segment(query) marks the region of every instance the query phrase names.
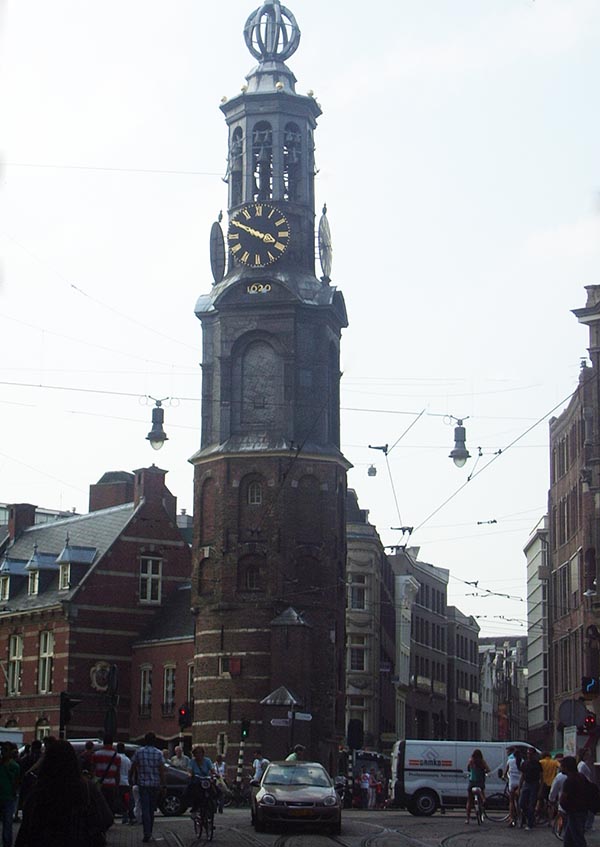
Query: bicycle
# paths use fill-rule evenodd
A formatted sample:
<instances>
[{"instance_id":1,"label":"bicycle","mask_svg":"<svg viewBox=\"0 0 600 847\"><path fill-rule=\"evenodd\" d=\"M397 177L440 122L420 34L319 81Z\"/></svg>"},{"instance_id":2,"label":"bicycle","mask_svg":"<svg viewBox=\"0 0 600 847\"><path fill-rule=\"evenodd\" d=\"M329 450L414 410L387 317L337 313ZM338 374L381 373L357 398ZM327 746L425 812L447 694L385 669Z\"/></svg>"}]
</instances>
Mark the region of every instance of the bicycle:
<instances>
[{"instance_id":1,"label":"bicycle","mask_svg":"<svg viewBox=\"0 0 600 847\"><path fill-rule=\"evenodd\" d=\"M232 806L238 807L251 806L251 787L246 783L242 783L234 782L232 785L228 785L228 794L225 796L223 804L225 808Z\"/></svg>"},{"instance_id":2,"label":"bicycle","mask_svg":"<svg viewBox=\"0 0 600 847\"><path fill-rule=\"evenodd\" d=\"M206 841L212 841L215 827L214 822L214 817L216 809L215 792L211 779L204 778L199 781L197 786L198 792L197 802L192 812L192 818L196 840L199 842L205 837Z\"/></svg>"},{"instance_id":3,"label":"bicycle","mask_svg":"<svg viewBox=\"0 0 600 847\"><path fill-rule=\"evenodd\" d=\"M471 789L473 797L473 804L476 820L478 825L483 824L484 810L484 800L481 788L474 785Z\"/></svg>"},{"instance_id":4,"label":"bicycle","mask_svg":"<svg viewBox=\"0 0 600 847\"><path fill-rule=\"evenodd\" d=\"M493 822L504 822L509 820L510 816L510 795L508 783L506 783L503 791L490 794L485 798L484 809L484 814L487 819Z\"/></svg>"}]
</instances>

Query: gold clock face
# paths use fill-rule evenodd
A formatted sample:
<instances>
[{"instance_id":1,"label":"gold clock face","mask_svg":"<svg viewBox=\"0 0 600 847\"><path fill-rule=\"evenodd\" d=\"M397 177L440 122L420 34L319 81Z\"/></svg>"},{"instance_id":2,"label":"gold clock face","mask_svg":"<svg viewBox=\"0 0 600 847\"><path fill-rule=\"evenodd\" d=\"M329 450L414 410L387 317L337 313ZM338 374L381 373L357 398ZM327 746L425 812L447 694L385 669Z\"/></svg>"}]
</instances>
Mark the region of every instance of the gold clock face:
<instances>
[{"instance_id":1,"label":"gold clock face","mask_svg":"<svg viewBox=\"0 0 600 847\"><path fill-rule=\"evenodd\" d=\"M286 250L290 239L290 228L287 219L283 213L271 204L256 202L244 206L231 217L227 237L229 250L236 261L246 267L259 268L271 265L280 259Z\"/></svg>"}]
</instances>

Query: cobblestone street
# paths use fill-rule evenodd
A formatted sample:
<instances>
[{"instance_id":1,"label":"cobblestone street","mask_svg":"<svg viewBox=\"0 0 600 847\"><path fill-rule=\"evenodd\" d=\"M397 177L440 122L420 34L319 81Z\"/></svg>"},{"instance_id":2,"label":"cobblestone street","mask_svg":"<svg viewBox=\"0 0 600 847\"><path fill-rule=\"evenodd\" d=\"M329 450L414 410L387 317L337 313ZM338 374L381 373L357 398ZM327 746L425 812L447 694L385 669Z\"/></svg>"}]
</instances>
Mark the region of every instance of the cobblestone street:
<instances>
[{"instance_id":1,"label":"cobblestone street","mask_svg":"<svg viewBox=\"0 0 600 847\"><path fill-rule=\"evenodd\" d=\"M483 847L509 847L553 845L558 843L547 826L528 831L510 828L503 823L485 822L481 828L474 823L466 826L463 812L452 812L427 818L414 817L404 811L366 812L348 809L344 814L341 837L331 837L312 831L278 831L257 835L251 825L248 809L229 809L217 818L213 844L236 847L322 847L334 843L348 847L435 847ZM155 822L153 841L158 847L191 847L198 844L194 837L189 817L169 818L158 816ZM142 844L141 826L129 827L116 823L107 836L110 847L135 847ZM587 835L588 847L600 847L600 824L597 830Z\"/></svg>"}]
</instances>

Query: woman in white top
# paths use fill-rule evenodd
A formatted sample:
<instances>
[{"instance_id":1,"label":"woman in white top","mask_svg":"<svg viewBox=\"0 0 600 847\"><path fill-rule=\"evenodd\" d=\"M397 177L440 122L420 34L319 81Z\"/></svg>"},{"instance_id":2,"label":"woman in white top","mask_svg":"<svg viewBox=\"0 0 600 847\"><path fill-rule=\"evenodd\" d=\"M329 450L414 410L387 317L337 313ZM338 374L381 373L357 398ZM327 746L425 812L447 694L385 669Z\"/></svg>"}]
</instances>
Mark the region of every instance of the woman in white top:
<instances>
[{"instance_id":1,"label":"woman in white top","mask_svg":"<svg viewBox=\"0 0 600 847\"><path fill-rule=\"evenodd\" d=\"M520 766L522 761L522 757L520 751L512 747L508 751L508 756L505 769L504 778L508 780L509 796L509 825L515 827L519 816L518 809L518 799L521 776Z\"/></svg>"}]
</instances>

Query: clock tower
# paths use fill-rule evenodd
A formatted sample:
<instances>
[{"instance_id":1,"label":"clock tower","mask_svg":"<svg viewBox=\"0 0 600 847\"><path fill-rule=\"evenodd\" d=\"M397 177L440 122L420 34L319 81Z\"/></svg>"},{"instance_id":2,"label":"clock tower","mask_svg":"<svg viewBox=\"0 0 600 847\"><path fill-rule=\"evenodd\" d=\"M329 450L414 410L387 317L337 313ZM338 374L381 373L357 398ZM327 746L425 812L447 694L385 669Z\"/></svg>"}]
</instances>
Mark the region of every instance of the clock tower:
<instances>
[{"instance_id":1,"label":"clock tower","mask_svg":"<svg viewBox=\"0 0 600 847\"><path fill-rule=\"evenodd\" d=\"M249 74L240 94L221 104L228 128L228 222L224 233L219 220L211 230L212 289L198 299L195 311L203 326L201 448L191 459L194 469L193 611L196 615L193 739L213 753L236 749L248 726L248 744L261 746L268 758L284 757L292 743L303 743L309 756L332 768L344 730L345 499L347 462L340 450L339 391L341 329L348 325L343 297L331 283L331 242L325 208L316 235L314 188L314 133L321 110L313 96L296 93L296 79L285 63L298 47L300 31L293 15L276 0L268 0L246 20L245 43L258 64ZM313 718L285 723L288 711ZM318 243L321 277L316 276L314 246Z\"/></svg>"}]
</instances>

